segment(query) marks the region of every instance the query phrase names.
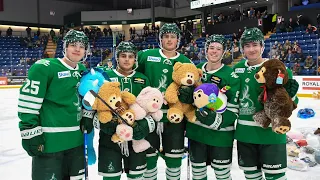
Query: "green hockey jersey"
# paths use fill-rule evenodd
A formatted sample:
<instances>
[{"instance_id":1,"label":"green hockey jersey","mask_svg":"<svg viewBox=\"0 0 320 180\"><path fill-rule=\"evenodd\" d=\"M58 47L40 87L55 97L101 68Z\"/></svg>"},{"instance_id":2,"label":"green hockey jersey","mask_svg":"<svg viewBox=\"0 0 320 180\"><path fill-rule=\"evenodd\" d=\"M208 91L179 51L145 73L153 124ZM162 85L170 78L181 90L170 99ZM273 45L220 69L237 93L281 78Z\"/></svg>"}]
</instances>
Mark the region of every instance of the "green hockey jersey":
<instances>
[{"instance_id":1,"label":"green hockey jersey","mask_svg":"<svg viewBox=\"0 0 320 180\"><path fill-rule=\"evenodd\" d=\"M150 83L147 77L141 73L139 72L134 71L133 73L126 77L118 72L116 69L111 69L113 70L109 70L105 71L109 77L112 82L118 82L120 83L121 91L126 91L131 93L136 96L140 93L142 89L148 86L150 86Z\"/></svg>"},{"instance_id":2,"label":"green hockey jersey","mask_svg":"<svg viewBox=\"0 0 320 180\"><path fill-rule=\"evenodd\" d=\"M60 59L53 58L51 59L43 59L36 62L29 70L27 79L20 89L18 108L18 115L21 120L19 123L20 130L24 130L40 126L45 137L44 152L48 153L57 152L73 148L83 144L83 136L80 130L80 125L82 106L80 98L77 89L81 76L81 72L85 70L85 67L79 62L75 70ZM22 138L27 138L28 134L21 133Z\"/></svg>"},{"instance_id":3,"label":"green hockey jersey","mask_svg":"<svg viewBox=\"0 0 320 180\"><path fill-rule=\"evenodd\" d=\"M176 56L169 59L163 54L161 49L148 49L146 50L140 51L138 54L138 66L139 64L137 71L141 72L142 73L148 77L150 81L150 86L153 87L157 88L162 92L164 93L169 85L170 85L172 81L172 77L173 67L175 63L176 62L187 63L191 63L191 61L185 56L177 52ZM168 107L164 105L163 105L162 109L168 109Z\"/></svg>"},{"instance_id":4,"label":"green hockey jersey","mask_svg":"<svg viewBox=\"0 0 320 180\"><path fill-rule=\"evenodd\" d=\"M207 63L201 63L196 66L203 71L202 82L205 83L215 83L220 89L227 85L231 87L226 93L226 95L228 98L228 102L226 111L222 113L222 121L220 129L216 130L209 126L197 121L194 123L187 122L186 131L186 136L191 139L208 145L220 147L232 147L234 138L234 123L238 117L238 110L239 106L238 104L238 100L240 85L238 76L234 73L233 69L227 66L222 65L219 69L207 72L205 68Z\"/></svg>"},{"instance_id":5,"label":"green hockey jersey","mask_svg":"<svg viewBox=\"0 0 320 180\"><path fill-rule=\"evenodd\" d=\"M234 71L239 75L241 85L239 103L240 101L239 118L237 124L235 135L235 139L242 142L256 144L282 144L286 143L286 134L278 134L273 132L271 126L269 128L265 129L259 126L253 119L253 115L263 109L263 104L258 101L259 96L263 90L262 85L257 82L254 76L259 70L259 68L263 63L253 66L249 66L246 60L242 60L234 66ZM289 78L292 78L292 76L289 75Z\"/></svg>"}]
</instances>

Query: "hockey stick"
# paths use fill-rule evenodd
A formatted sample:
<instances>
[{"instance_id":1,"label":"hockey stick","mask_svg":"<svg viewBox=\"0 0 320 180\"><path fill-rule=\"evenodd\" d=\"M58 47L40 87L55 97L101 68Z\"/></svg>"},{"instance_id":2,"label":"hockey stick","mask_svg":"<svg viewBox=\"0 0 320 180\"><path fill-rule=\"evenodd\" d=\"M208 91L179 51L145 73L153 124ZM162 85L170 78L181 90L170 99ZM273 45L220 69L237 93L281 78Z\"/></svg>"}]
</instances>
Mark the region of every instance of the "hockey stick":
<instances>
[{"instance_id":1,"label":"hockey stick","mask_svg":"<svg viewBox=\"0 0 320 180\"><path fill-rule=\"evenodd\" d=\"M84 130L84 144L85 148L84 146L85 161L85 180L89 180L88 173L88 145L87 141L88 137L87 130Z\"/></svg>"}]
</instances>

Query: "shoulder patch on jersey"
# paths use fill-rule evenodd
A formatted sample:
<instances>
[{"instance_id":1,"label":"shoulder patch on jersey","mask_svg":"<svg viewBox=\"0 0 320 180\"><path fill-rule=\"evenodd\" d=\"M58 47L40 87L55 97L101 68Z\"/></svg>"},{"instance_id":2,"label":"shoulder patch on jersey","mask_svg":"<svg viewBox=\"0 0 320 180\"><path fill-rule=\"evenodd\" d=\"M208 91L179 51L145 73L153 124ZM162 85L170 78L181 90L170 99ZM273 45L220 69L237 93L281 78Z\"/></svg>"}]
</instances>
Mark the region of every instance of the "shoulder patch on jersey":
<instances>
[{"instance_id":1,"label":"shoulder patch on jersey","mask_svg":"<svg viewBox=\"0 0 320 180\"><path fill-rule=\"evenodd\" d=\"M111 82L118 82L118 78L110 78Z\"/></svg>"},{"instance_id":2,"label":"shoulder patch on jersey","mask_svg":"<svg viewBox=\"0 0 320 180\"><path fill-rule=\"evenodd\" d=\"M71 77L71 75L70 71L60 71L62 72L58 72L58 77L59 79L64 78Z\"/></svg>"},{"instance_id":3,"label":"shoulder patch on jersey","mask_svg":"<svg viewBox=\"0 0 320 180\"><path fill-rule=\"evenodd\" d=\"M221 83L221 78L220 78L216 76L212 75L210 79L210 81L218 85Z\"/></svg>"},{"instance_id":4,"label":"shoulder patch on jersey","mask_svg":"<svg viewBox=\"0 0 320 180\"><path fill-rule=\"evenodd\" d=\"M160 62L161 61L161 57L148 56L147 61L156 62Z\"/></svg>"},{"instance_id":5,"label":"shoulder patch on jersey","mask_svg":"<svg viewBox=\"0 0 320 180\"><path fill-rule=\"evenodd\" d=\"M46 66L49 66L50 64L50 60L42 59L37 61L36 60L35 64L42 64Z\"/></svg>"},{"instance_id":6,"label":"shoulder patch on jersey","mask_svg":"<svg viewBox=\"0 0 320 180\"><path fill-rule=\"evenodd\" d=\"M145 84L145 79L139 78L134 78L133 81L134 79L134 83Z\"/></svg>"},{"instance_id":7,"label":"shoulder patch on jersey","mask_svg":"<svg viewBox=\"0 0 320 180\"><path fill-rule=\"evenodd\" d=\"M235 71L235 73L244 73L245 72L245 68L236 68Z\"/></svg>"}]
</instances>

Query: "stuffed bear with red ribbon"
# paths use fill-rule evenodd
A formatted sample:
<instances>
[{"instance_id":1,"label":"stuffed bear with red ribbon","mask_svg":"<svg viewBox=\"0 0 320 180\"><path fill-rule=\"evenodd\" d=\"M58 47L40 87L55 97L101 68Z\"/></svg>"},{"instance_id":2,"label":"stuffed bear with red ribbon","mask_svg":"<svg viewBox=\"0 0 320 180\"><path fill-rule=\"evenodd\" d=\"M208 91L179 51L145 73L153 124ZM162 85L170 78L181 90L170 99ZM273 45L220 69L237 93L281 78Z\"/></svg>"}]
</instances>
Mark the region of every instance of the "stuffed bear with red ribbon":
<instances>
[{"instance_id":1,"label":"stuffed bear with red ribbon","mask_svg":"<svg viewBox=\"0 0 320 180\"><path fill-rule=\"evenodd\" d=\"M259 101L264 105L264 109L256 113L253 118L261 127L265 128L272 127L273 132L280 134L284 134L291 129L291 124L288 118L292 115L292 112L297 106L292 100L284 87L288 80L288 74L285 65L279 60L275 59L271 59L264 62L261 66L259 71L255 74L255 78L257 82L262 84L261 88L263 88L263 90L259 97Z\"/></svg>"}]
</instances>

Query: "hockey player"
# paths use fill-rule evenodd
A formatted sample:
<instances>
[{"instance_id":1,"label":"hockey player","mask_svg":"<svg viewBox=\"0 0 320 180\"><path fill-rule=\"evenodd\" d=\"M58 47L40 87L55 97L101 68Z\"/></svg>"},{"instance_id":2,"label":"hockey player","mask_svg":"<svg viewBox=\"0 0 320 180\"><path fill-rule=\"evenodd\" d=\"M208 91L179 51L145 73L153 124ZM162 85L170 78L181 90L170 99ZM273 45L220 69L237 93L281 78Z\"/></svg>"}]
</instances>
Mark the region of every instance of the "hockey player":
<instances>
[{"instance_id":1,"label":"hockey player","mask_svg":"<svg viewBox=\"0 0 320 180\"><path fill-rule=\"evenodd\" d=\"M241 89L240 88L239 109L239 117L235 134L235 139L237 139L238 161L239 166L244 172L246 179L263 179L262 172L263 171L267 180L278 180L286 179L285 173L287 165L286 144L286 135L274 133L271 128L264 129L257 124L252 118L255 113L260 111L263 109L263 105L258 101L258 97L263 90L254 77L255 73L259 71L259 68L266 59L261 58L264 48L264 37L261 31L257 28L251 28L245 30L240 40L240 43L245 60L242 61L235 65L234 69L240 79ZM296 81L292 79L284 86L291 97L295 96L298 89L298 85Z\"/></svg>"},{"instance_id":2,"label":"hockey player","mask_svg":"<svg viewBox=\"0 0 320 180\"><path fill-rule=\"evenodd\" d=\"M124 161L124 170L127 174L128 180L132 179L139 180L143 180L143 174L146 170L146 151L138 153L135 153L132 148L132 143L130 140L127 145L123 144L117 144L111 141L111 136L115 133L118 122L116 121L112 121L105 124L99 124L100 130L98 167L99 175L103 176L103 180L120 180L122 172L122 158ZM130 42L121 42L117 47L116 51L117 69L107 70L106 72L111 81L115 81L120 83L120 87L122 91L127 91L137 96L143 88L149 86L149 81L147 77L140 73L135 71L137 64L136 58L137 50L134 44ZM155 121L149 117L142 120L136 121L133 127L133 140L139 140L145 138L149 133L155 131ZM98 124L99 122L95 116L94 124ZM131 128L128 125L127 128Z\"/></svg>"},{"instance_id":3,"label":"hockey player","mask_svg":"<svg viewBox=\"0 0 320 180\"><path fill-rule=\"evenodd\" d=\"M78 94L77 88L81 76L80 73L86 69L80 62L81 58L85 60L89 49L88 37L82 32L71 30L64 36L64 56L62 59L58 58L44 59L37 61L30 69L26 81L20 89L18 109L18 115L21 120L19 124L22 140L22 146L32 158L32 180L55 179L82 179L85 173L84 166L84 141L82 133L80 129L80 121L82 121L82 114L81 101ZM81 123L87 126L83 127L89 132L93 129L92 121Z\"/></svg>"},{"instance_id":4,"label":"hockey player","mask_svg":"<svg viewBox=\"0 0 320 180\"><path fill-rule=\"evenodd\" d=\"M202 180L207 180L207 162L213 168L217 179L231 179L230 170L232 162L232 156L234 133L234 123L238 116L238 98L240 86L238 76L233 71L233 69L221 63L221 61L226 50L226 41L223 35L211 35L207 40L205 44L205 50L207 62L198 64L197 67L202 69L203 73L202 80L203 83L214 83L221 89L225 86L229 86L232 88L225 93L228 98L228 102L226 111L222 113L217 113L207 108L203 109L207 112L207 116L197 110L196 115L198 121L194 123L187 122L186 131L186 135L189 141L189 150L192 169L193 179Z\"/></svg>"},{"instance_id":5,"label":"hockey player","mask_svg":"<svg viewBox=\"0 0 320 180\"><path fill-rule=\"evenodd\" d=\"M172 73L175 62L190 63L190 60L176 51L179 46L180 40L180 30L176 24L164 24L161 28L159 34L160 48L146 50L139 52L138 57L139 68L136 70L144 74L149 78L151 87L157 88L164 93L169 85L172 81ZM184 137L185 123L183 122L177 124L171 123L167 120L166 115L168 107L164 105L163 107L164 117L157 126L157 132L154 132L148 135L147 139L155 149L159 149L161 142L163 146L163 156L167 166L166 173L167 179L179 179L180 177L181 165L182 157L184 153ZM144 178L150 180L157 179L157 166L158 154L152 149L147 149L147 170L145 173Z\"/></svg>"}]
</instances>

